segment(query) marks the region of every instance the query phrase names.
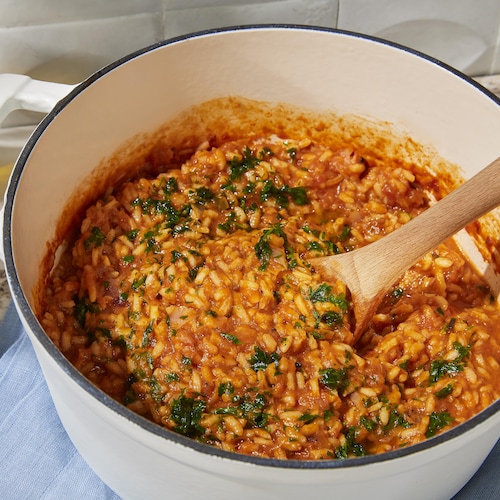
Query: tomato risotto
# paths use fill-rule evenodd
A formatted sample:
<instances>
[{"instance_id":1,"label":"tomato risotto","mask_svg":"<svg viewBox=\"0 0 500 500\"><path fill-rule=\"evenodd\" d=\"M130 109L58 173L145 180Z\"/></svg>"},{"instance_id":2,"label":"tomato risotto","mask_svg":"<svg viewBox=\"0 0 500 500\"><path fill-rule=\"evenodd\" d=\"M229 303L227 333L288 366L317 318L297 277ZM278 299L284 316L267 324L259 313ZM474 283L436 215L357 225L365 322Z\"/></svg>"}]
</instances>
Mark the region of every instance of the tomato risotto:
<instances>
[{"instance_id":1,"label":"tomato risotto","mask_svg":"<svg viewBox=\"0 0 500 500\"><path fill-rule=\"evenodd\" d=\"M407 271L388 293L360 341L353 346L353 318L348 292L342 282L327 282L310 265L311 258L354 250L382 237L426 209L433 178L427 172L390 161L371 163L349 148L333 149L307 139L299 140L269 135L213 145L204 142L189 160L156 176L123 183L87 209L77 238L64 253L49 278L42 299L41 323L49 336L81 373L113 398L161 426L228 451L280 459L338 459L380 453L417 443L459 424L493 403L500 395L500 313L490 288L449 239Z\"/></svg>"}]
</instances>

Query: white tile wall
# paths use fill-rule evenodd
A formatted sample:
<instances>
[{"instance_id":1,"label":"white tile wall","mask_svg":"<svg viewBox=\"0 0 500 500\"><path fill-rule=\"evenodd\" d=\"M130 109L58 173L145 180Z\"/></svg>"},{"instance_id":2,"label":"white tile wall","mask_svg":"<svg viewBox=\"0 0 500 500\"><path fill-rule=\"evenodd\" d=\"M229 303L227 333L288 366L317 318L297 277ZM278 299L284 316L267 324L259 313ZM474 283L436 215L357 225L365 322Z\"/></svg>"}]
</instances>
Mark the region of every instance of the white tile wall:
<instances>
[{"instance_id":1,"label":"white tile wall","mask_svg":"<svg viewBox=\"0 0 500 500\"><path fill-rule=\"evenodd\" d=\"M161 12L163 1L159 0L42 0L0 0L0 26L4 27L21 26L36 24L48 24L116 17L147 13Z\"/></svg>"},{"instance_id":2,"label":"white tile wall","mask_svg":"<svg viewBox=\"0 0 500 500\"><path fill-rule=\"evenodd\" d=\"M338 8L338 0L262 0L258 1L240 0L221 0L209 1L197 0L193 1L171 0L165 0L165 31L167 37L204 29L243 24L274 23L282 23L318 25L336 28Z\"/></svg>"},{"instance_id":3,"label":"white tile wall","mask_svg":"<svg viewBox=\"0 0 500 500\"><path fill-rule=\"evenodd\" d=\"M163 21L161 13L144 13L115 18L106 18L37 25L0 28L0 72L20 73L29 75L35 78L70 83L76 83L81 81L93 72L118 58L163 38Z\"/></svg>"},{"instance_id":4,"label":"white tile wall","mask_svg":"<svg viewBox=\"0 0 500 500\"><path fill-rule=\"evenodd\" d=\"M375 35L415 48L431 55L463 71L474 75L491 73L500 70L499 56L500 34L500 0L340 0L338 27Z\"/></svg>"},{"instance_id":5,"label":"white tile wall","mask_svg":"<svg viewBox=\"0 0 500 500\"><path fill-rule=\"evenodd\" d=\"M366 33L390 39L430 54L472 75L500 73L500 0L153 0L0 0L0 72L18 72L41 78L72 82L80 80L103 65L121 56L162 39L202 29L241 24L266 23L294 23L334 27Z\"/></svg>"}]
</instances>

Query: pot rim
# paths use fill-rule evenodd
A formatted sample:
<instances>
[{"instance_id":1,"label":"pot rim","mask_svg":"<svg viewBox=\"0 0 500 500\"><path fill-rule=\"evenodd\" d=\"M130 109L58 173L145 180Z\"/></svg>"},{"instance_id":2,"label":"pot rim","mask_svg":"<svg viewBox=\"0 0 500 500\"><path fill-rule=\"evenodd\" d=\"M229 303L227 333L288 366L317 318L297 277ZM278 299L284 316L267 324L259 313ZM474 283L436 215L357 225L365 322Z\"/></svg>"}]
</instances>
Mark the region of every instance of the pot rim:
<instances>
[{"instance_id":1,"label":"pot rim","mask_svg":"<svg viewBox=\"0 0 500 500\"><path fill-rule=\"evenodd\" d=\"M36 318L22 289L13 256L11 218L16 192L25 166L33 149L45 130L59 113L79 94L95 82L116 68L147 53L166 46L192 39L232 32L266 30L311 31L356 38L392 47L423 59L457 76L480 91L500 106L500 99L471 78L445 63L411 48L378 37L340 29L296 24L271 24L239 25L199 31L167 39L148 46L122 57L100 69L74 88L69 94L58 102L52 111L48 113L35 130L21 152L15 164L5 196L3 212L3 248L5 268L14 303L23 323L57 365L81 388L103 405L115 413L146 431L163 439L204 454L236 462L268 467L291 469L340 469L375 464L401 458L418 453L456 438L481 424L500 411L500 399L478 414L465 422L439 435L408 447L375 455L350 458L346 460L332 459L311 461L274 459L250 456L222 450L171 431L135 413L113 399L94 385L73 366L49 338Z\"/></svg>"}]
</instances>

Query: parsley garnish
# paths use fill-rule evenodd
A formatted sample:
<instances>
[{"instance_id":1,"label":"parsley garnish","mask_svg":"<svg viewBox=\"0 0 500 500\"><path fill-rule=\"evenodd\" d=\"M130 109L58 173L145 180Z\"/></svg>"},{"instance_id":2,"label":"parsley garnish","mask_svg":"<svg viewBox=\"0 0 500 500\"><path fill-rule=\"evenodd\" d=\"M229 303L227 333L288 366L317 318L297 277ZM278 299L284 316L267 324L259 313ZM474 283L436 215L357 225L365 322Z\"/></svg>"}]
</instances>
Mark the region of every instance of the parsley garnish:
<instances>
[{"instance_id":1,"label":"parsley garnish","mask_svg":"<svg viewBox=\"0 0 500 500\"><path fill-rule=\"evenodd\" d=\"M92 247L98 247L102 245L106 238L105 236L99 227L95 226L91 228L91 236L90 236L85 240L84 245L85 249L88 249Z\"/></svg>"},{"instance_id":2,"label":"parsley garnish","mask_svg":"<svg viewBox=\"0 0 500 500\"><path fill-rule=\"evenodd\" d=\"M247 419L247 425L249 424L255 427L263 428L266 426L269 416L264 410L267 404L267 397L262 393L258 393L252 401L248 395L244 396L239 404L239 408L243 417Z\"/></svg>"},{"instance_id":3,"label":"parsley garnish","mask_svg":"<svg viewBox=\"0 0 500 500\"><path fill-rule=\"evenodd\" d=\"M320 321L325 324L329 326L333 326L337 325L338 326L343 324L343 316L341 313L334 311L327 311L321 315Z\"/></svg>"},{"instance_id":4,"label":"parsley garnish","mask_svg":"<svg viewBox=\"0 0 500 500\"><path fill-rule=\"evenodd\" d=\"M171 253L171 258L170 262L173 263L174 263L181 259L185 259L185 258L181 252L177 250L172 250Z\"/></svg>"},{"instance_id":5,"label":"parsley garnish","mask_svg":"<svg viewBox=\"0 0 500 500\"><path fill-rule=\"evenodd\" d=\"M241 341L234 335L230 334L226 332L220 332L220 334L222 337L236 345L242 344L241 343Z\"/></svg>"},{"instance_id":6,"label":"parsley garnish","mask_svg":"<svg viewBox=\"0 0 500 500\"><path fill-rule=\"evenodd\" d=\"M125 234L127 238L131 241L134 241L137 236L139 232L139 229L135 229L131 230L126 233Z\"/></svg>"},{"instance_id":7,"label":"parsley garnish","mask_svg":"<svg viewBox=\"0 0 500 500\"><path fill-rule=\"evenodd\" d=\"M96 313L99 309L97 303L91 303L86 296L81 299L75 301L76 303L74 310L74 315L76 320L82 328L85 326L86 316L86 312L92 313Z\"/></svg>"},{"instance_id":8,"label":"parsley garnish","mask_svg":"<svg viewBox=\"0 0 500 500\"><path fill-rule=\"evenodd\" d=\"M277 352L272 353L270 354L264 351L260 347L256 346L254 348L254 355L248 360L251 366L254 371L262 371L266 370L267 366L273 363L278 367L279 360L279 356Z\"/></svg>"},{"instance_id":9,"label":"parsley garnish","mask_svg":"<svg viewBox=\"0 0 500 500\"><path fill-rule=\"evenodd\" d=\"M286 185L279 188L275 186L271 180L266 180L260 194L261 201L265 201L272 197L280 208L287 208L289 205L289 198L297 205L302 206L309 203L307 192L305 187L290 187Z\"/></svg>"},{"instance_id":10,"label":"parsley garnish","mask_svg":"<svg viewBox=\"0 0 500 500\"><path fill-rule=\"evenodd\" d=\"M230 170L229 181L240 179L243 174L248 171L256 167L261 161L253 155L252 152L248 146L246 146L243 151L243 157L240 159L235 157L228 163Z\"/></svg>"},{"instance_id":11,"label":"parsley garnish","mask_svg":"<svg viewBox=\"0 0 500 500\"><path fill-rule=\"evenodd\" d=\"M214 193L208 188L203 186L204 187L197 188L196 191L196 203L201 204L203 204L214 199L215 197Z\"/></svg>"},{"instance_id":12,"label":"parsley garnish","mask_svg":"<svg viewBox=\"0 0 500 500\"><path fill-rule=\"evenodd\" d=\"M165 186L164 186L163 190L166 196L167 195L173 193L178 192L179 189L177 179L173 177L170 177L166 182Z\"/></svg>"},{"instance_id":13,"label":"parsley garnish","mask_svg":"<svg viewBox=\"0 0 500 500\"><path fill-rule=\"evenodd\" d=\"M435 393L435 395L436 397L441 399L446 397L453 392L453 384L449 383L451 384L448 384L440 390Z\"/></svg>"},{"instance_id":14,"label":"parsley garnish","mask_svg":"<svg viewBox=\"0 0 500 500\"><path fill-rule=\"evenodd\" d=\"M215 410L215 414L224 415L232 415L244 418L247 420L246 427L256 427L263 428L266 426L269 416L264 410L267 404L267 399L264 393L257 393L253 400L247 393L243 397L237 396L233 396L233 402L239 404L236 406L231 406L219 408Z\"/></svg>"},{"instance_id":15,"label":"parsley garnish","mask_svg":"<svg viewBox=\"0 0 500 500\"><path fill-rule=\"evenodd\" d=\"M174 431L190 437L197 437L204 433L205 429L199 423L206 407L205 401L188 397L182 395L173 401L170 418L176 425Z\"/></svg>"},{"instance_id":16,"label":"parsley garnish","mask_svg":"<svg viewBox=\"0 0 500 500\"><path fill-rule=\"evenodd\" d=\"M145 283L146 279L146 276L142 276L141 278L134 280L131 286L131 287L134 291L138 291Z\"/></svg>"},{"instance_id":17,"label":"parsley garnish","mask_svg":"<svg viewBox=\"0 0 500 500\"><path fill-rule=\"evenodd\" d=\"M318 302L327 303L325 302L331 303L337 306L344 312L348 309L348 302L343 294L336 295L332 293L332 286L325 283L321 283L316 289L309 287L309 294L308 298L313 304Z\"/></svg>"},{"instance_id":18,"label":"parsley garnish","mask_svg":"<svg viewBox=\"0 0 500 500\"><path fill-rule=\"evenodd\" d=\"M234 387L232 383L230 382L224 382L218 385L218 395L219 397L225 394L230 395L234 393Z\"/></svg>"},{"instance_id":19,"label":"parsley garnish","mask_svg":"<svg viewBox=\"0 0 500 500\"><path fill-rule=\"evenodd\" d=\"M336 369L332 368L328 368L319 371L320 377L320 383L328 388L332 390L337 390L341 391L347 388L349 384L348 372L346 368Z\"/></svg>"},{"instance_id":20,"label":"parsley garnish","mask_svg":"<svg viewBox=\"0 0 500 500\"><path fill-rule=\"evenodd\" d=\"M347 239L351 234L351 229L348 225L344 225L341 234L336 238L340 241L343 241Z\"/></svg>"},{"instance_id":21,"label":"parsley garnish","mask_svg":"<svg viewBox=\"0 0 500 500\"><path fill-rule=\"evenodd\" d=\"M434 412L429 415L429 419L430 417L428 428L425 435L429 438L435 435L437 431L451 424L455 419L447 412Z\"/></svg>"},{"instance_id":22,"label":"parsley garnish","mask_svg":"<svg viewBox=\"0 0 500 500\"><path fill-rule=\"evenodd\" d=\"M149 337L150 335L153 331L153 324L154 320L151 320L149 324L147 326L143 334L142 342L141 344L143 348L147 347L148 346L150 341Z\"/></svg>"},{"instance_id":23,"label":"parsley garnish","mask_svg":"<svg viewBox=\"0 0 500 500\"><path fill-rule=\"evenodd\" d=\"M430 385L435 383L444 376L458 373L463 371L466 365L465 361L468 357L471 346L463 346L458 342L454 342L453 346L458 353L457 358L452 361L438 360L431 361L429 372L430 378Z\"/></svg>"},{"instance_id":24,"label":"parsley garnish","mask_svg":"<svg viewBox=\"0 0 500 500\"><path fill-rule=\"evenodd\" d=\"M360 421L361 425L367 429L365 430L372 431L376 429L378 424L373 420L365 416L361 416Z\"/></svg>"},{"instance_id":25,"label":"parsley garnish","mask_svg":"<svg viewBox=\"0 0 500 500\"><path fill-rule=\"evenodd\" d=\"M180 381L180 376L176 373L172 372L167 374L166 374L164 378L165 383L168 383L176 381Z\"/></svg>"},{"instance_id":26,"label":"parsley garnish","mask_svg":"<svg viewBox=\"0 0 500 500\"><path fill-rule=\"evenodd\" d=\"M398 427L407 428L411 427L411 424L407 422L405 416L401 414L397 411L396 407L393 407L391 410L388 423L383 427L384 432L388 433L387 432Z\"/></svg>"},{"instance_id":27,"label":"parsley garnish","mask_svg":"<svg viewBox=\"0 0 500 500\"><path fill-rule=\"evenodd\" d=\"M347 428L344 432L345 439L344 444L336 448L334 453L336 458L341 459L346 459L352 455L357 456L361 456L365 455L365 451L363 445L355 442L359 431L358 427L352 426Z\"/></svg>"},{"instance_id":28,"label":"parsley garnish","mask_svg":"<svg viewBox=\"0 0 500 500\"><path fill-rule=\"evenodd\" d=\"M302 422L306 425L311 423L315 420L322 417L319 416L321 415L316 414L304 413L304 414L300 416L298 420Z\"/></svg>"},{"instance_id":29,"label":"parsley garnish","mask_svg":"<svg viewBox=\"0 0 500 500\"><path fill-rule=\"evenodd\" d=\"M145 200L141 200L140 198L136 198L132 203L133 206L140 206L143 212L152 215L165 215L165 228L173 228L181 223L183 219L189 218L192 208L190 205L186 205L179 210L174 207L169 199L155 199L150 197Z\"/></svg>"},{"instance_id":30,"label":"parsley garnish","mask_svg":"<svg viewBox=\"0 0 500 500\"><path fill-rule=\"evenodd\" d=\"M288 246L288 241L287 237L280 224L273 227L265 230L259 240L254 247L255 253L257 257L261 263L259 270L263 271L267 269L272 255L272 249L269 242L270 236L274 234L280 237L284 240L285 252L290 265L289 257L290 259L291 250Z\"/></svg>"}]
</instances>

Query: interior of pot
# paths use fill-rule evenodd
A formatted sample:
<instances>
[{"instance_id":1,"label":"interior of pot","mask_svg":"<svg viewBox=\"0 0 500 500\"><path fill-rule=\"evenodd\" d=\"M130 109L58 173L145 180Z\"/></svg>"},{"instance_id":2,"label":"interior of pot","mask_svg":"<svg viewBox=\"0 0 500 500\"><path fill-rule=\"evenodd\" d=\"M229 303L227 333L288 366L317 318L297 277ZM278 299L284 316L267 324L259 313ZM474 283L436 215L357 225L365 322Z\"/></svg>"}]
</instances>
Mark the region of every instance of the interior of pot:
<instances>
[{"instance_id":1,"label":"interior of pot","mask_svg":"<svg viewBox=\"0 0 500 500\"><path fill-rule=\"evenodd\" d=\"M498 101L461 75L433 61L389 44L352 34L326 30L291 27L253 27L242 29L216 31L169 41L144 50L102 70L78 87L51 112L30 139L15 167L6 198L3 240L7 271L15 302L29 327L40 340L46 338L35 317L40 273L47 251L61 242L61 220L70 221L72 209L102 189L104 166L115 175L124 156L143 155L142 142L167 122L189 107L222 97L237 96L259 101L291 103L318 112L347 113L389 122L421 143L430 145L441 157L461 167L465 179L498 156L498 138L500 134L500 107ZM487 248L473 254L479 263L485 255L494 259L495 248ZM499 237L496 215L487 224L492 238ZM495 282L495 265L481 264Z\"/></svg>"}]
</instances>

